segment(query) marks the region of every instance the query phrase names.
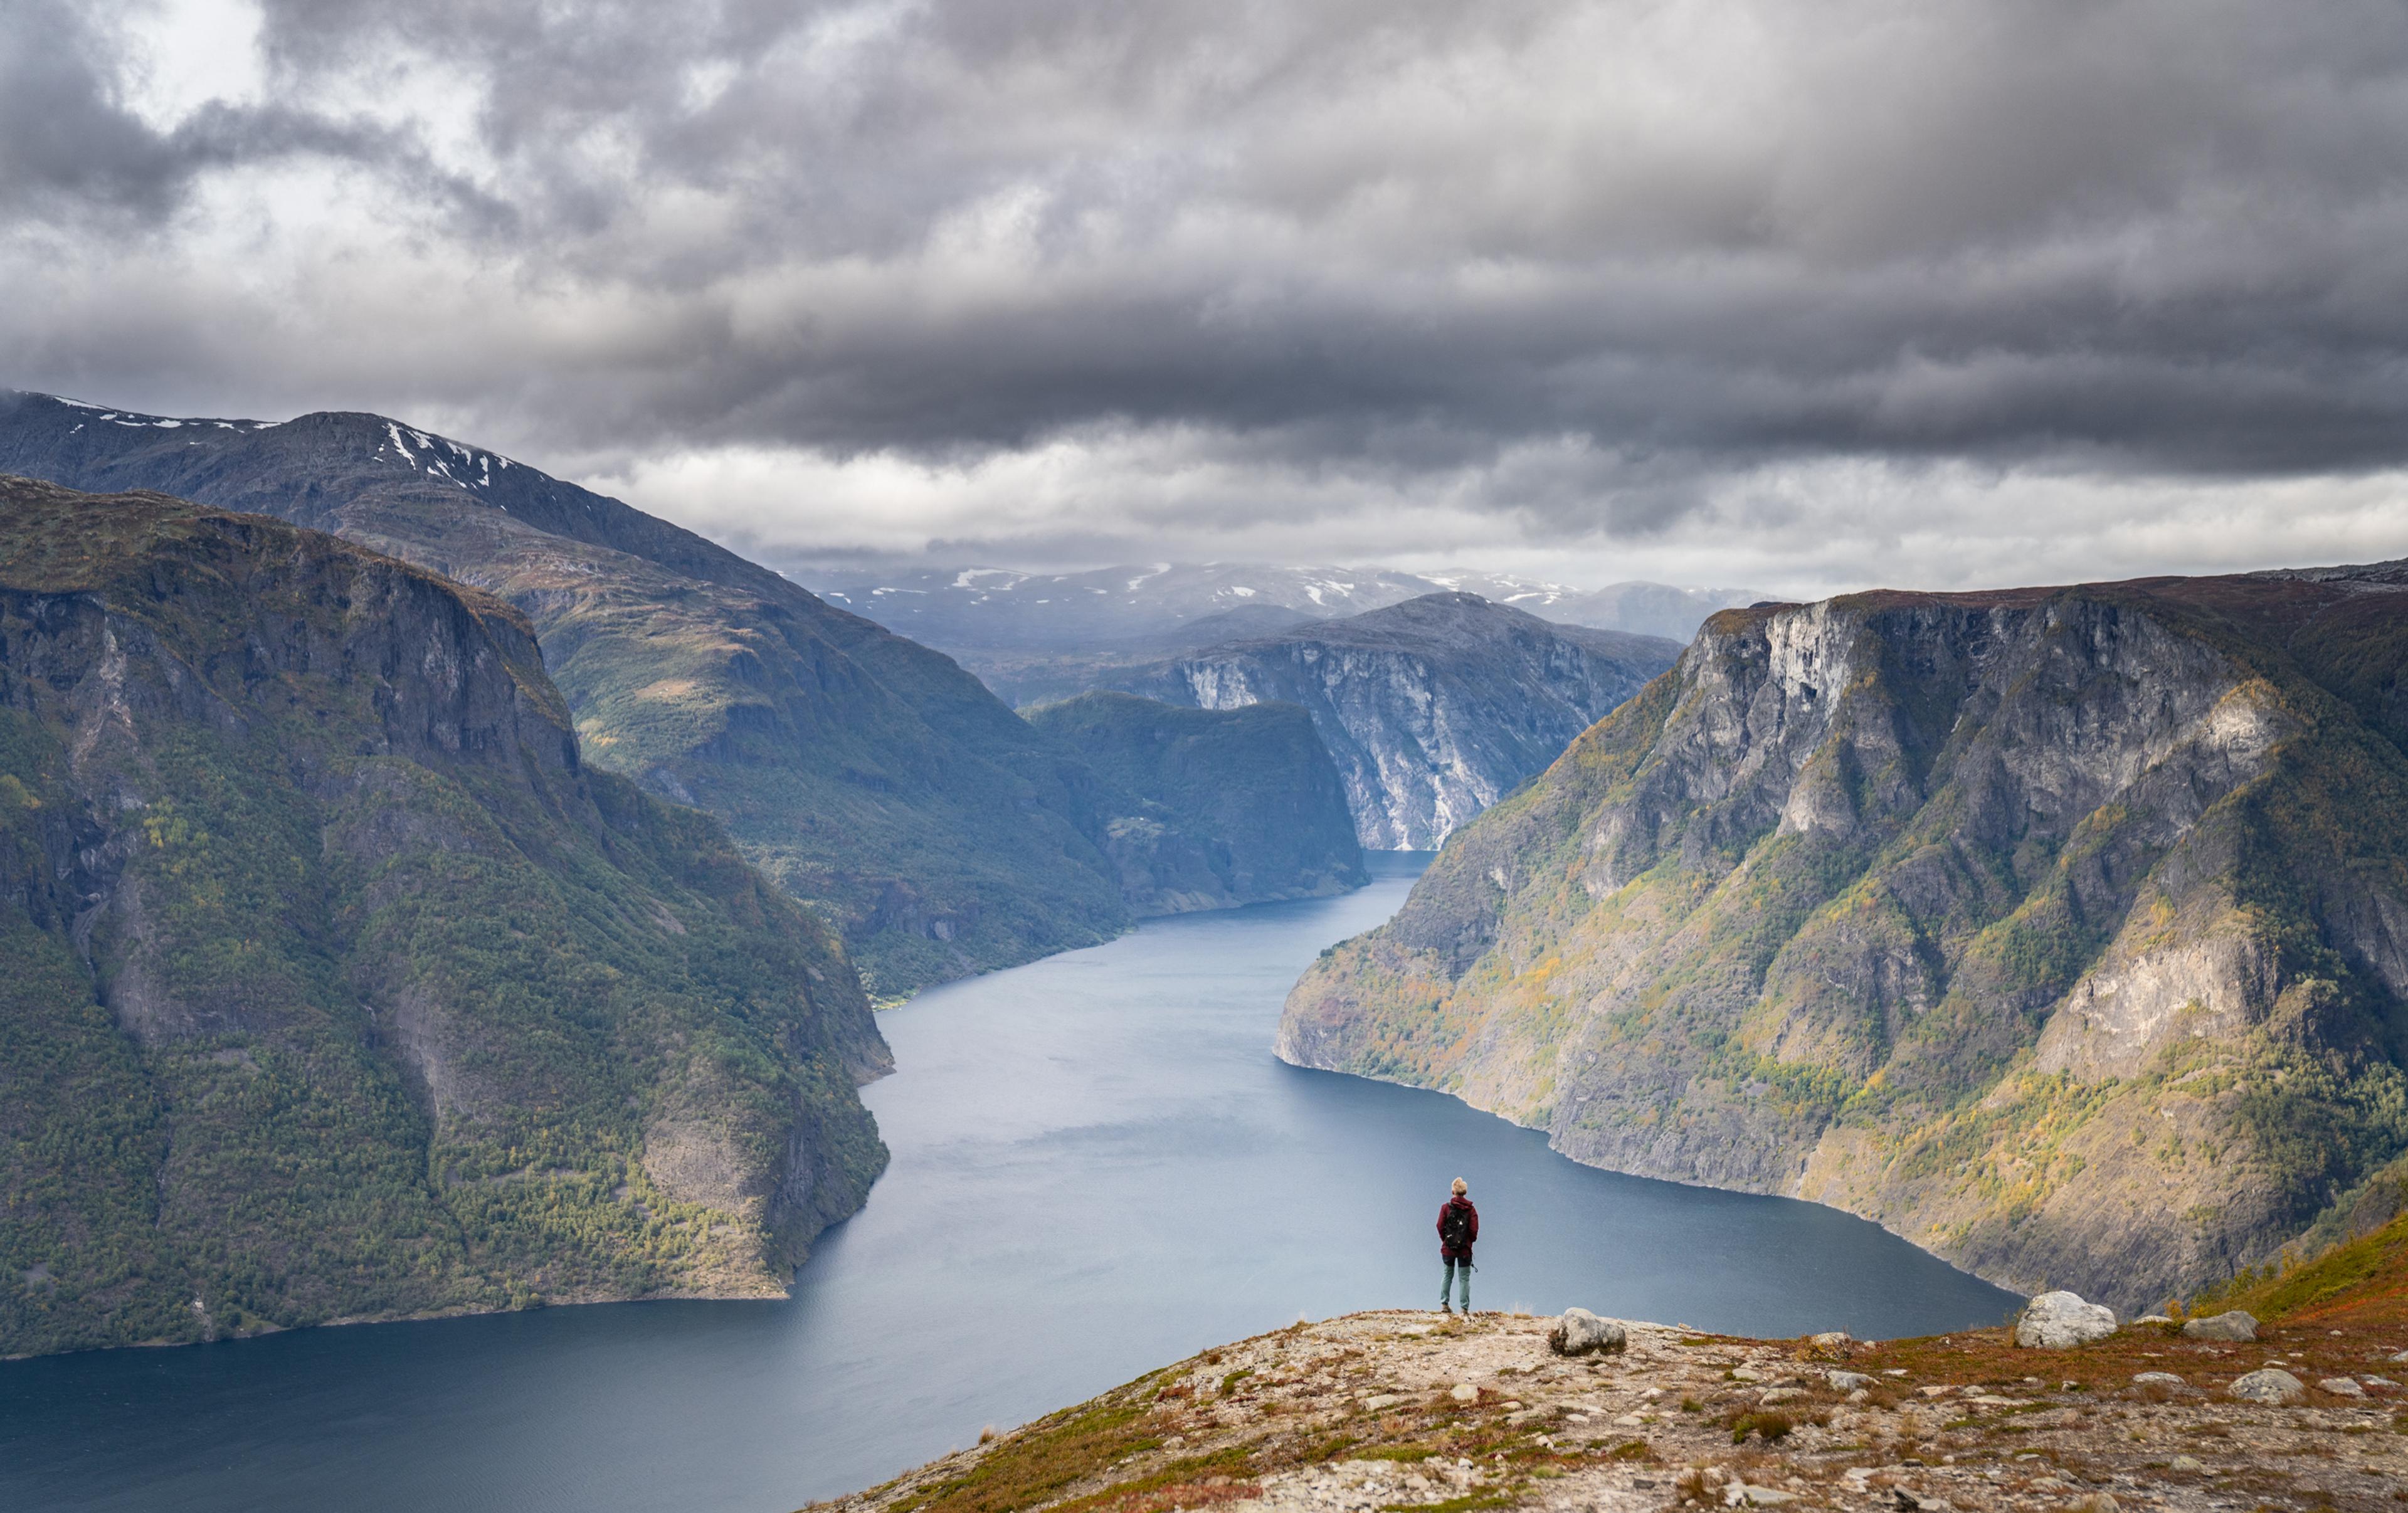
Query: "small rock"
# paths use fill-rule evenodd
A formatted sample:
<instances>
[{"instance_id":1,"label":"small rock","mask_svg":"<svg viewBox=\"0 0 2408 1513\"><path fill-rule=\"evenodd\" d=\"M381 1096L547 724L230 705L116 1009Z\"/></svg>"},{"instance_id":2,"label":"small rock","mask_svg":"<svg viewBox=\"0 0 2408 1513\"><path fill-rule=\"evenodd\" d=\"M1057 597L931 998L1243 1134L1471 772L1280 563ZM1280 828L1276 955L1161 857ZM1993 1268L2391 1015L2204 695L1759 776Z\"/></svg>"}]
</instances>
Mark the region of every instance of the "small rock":
<instances>
[{"instance_id":1,"label":"small rock","mask_svg":"<svg viewBox=\"0 0 2408 1513\"><path fill-rule=\"evenodd\" d=\"M2117 1513L2118 1504L2112 1494L2102 1492L2092 1492L2086 1495L2077 1498L2068 1505L2068 1513Z\"/></svg>"},{"instance_id":2,"label":"small rock","mask_svg":"<svg viewBox=\"0 0 2408 1513\"><path fill-rule=\"evenodd\" d=\"M1362 1406L1370 1411L1381 1411L1405 1400L1404 1394L1391 1393L1373 1394L1362 1399Z\"/></svg>"},{"instance_id":3,"label":"small rock","mask_svg":"<svg viewBox=\"0 0 2408 1513\"><path fill-rule=\"evenodd\" d=\"M2085 1345L2112 1336L2116 1327L2114 1312L2104 1306L2088 1303L2071 1292L2059 1291L2043 1293L2032 1299L2016 1325L2014 1339L2018 1347L2058 1349Z\"/></svg>"},{"instance_id":4,"label":"small rock","mask_svg":"<svg viewBox=\"0 0 2408 1513\"><path fill-rule=\"evenodd\" d=\"M1164 1449L1183 1449L1186 1443L1184 1436L1173 1434L1162 1441Z\"/></svg>"},{"instance_id":5,"label":"small rock","mask_svg":"<svg viewBox=\"0 0 2408 1513\"><path fill-rule=\"evenodd\" d=\"M2363 1384L2371 1389L2378 1391L2387 1391L2396 1390L2398 1384L2389 1378L2373 1374L2360 1377Z\"/></svg>"},{"instance_id":6,"label":"small rock","mask_svg":"<svg viewBox=\"0 0 2408 1513\"><path fill-rule=\"evenodd\" d=\"M2132 1320L2128 1327L2156 1326L2164 1327L2172 1327L2176 1321L2164 1314L2149 1314Z\"/></svg>"},{"instance_id":7,"label":"small rock","mask_svg":"<svg viewBox=\"0 0 2408 1513\"><path fill-rule=\"evenodd\" d=\"M1843 1331L1828 1331L1811 1335L1806 1343L1819 1351L1845 1353L1853 1341L1851 1336Z\"/></svg>"},{"instance_id":8,"label":"small rock","mask_svg":"<svg viewBox=\"0 0 2408 1513\"><path fill-rule=\"evenodd\" d=\"M1759 1382L1765 1379L1763 1376L1749 1366L1742 1365L1733 1369L1730 1375L1733 1379L1744 1382Z\"/></svg>"},{"instance_id":9,"label":"small rock","mask_svg":"<svg viewBox=\"0 0 2408 1513\"><path fill-rule=\"evenodd\" d=\"M2161 1371L2144 1371L2135 1375L2132 1379L2136 1386L2153 1386L2180 1387L2185 1385L2183 1378L2174 1374Z\"/></svg>"},{"instance_id":10,"label":"small rock","mask_svg":"<svg viewBox=\"0 0 2408 1513\"><path fill-rule=\"evenodd\" d=\"M2365 1389L2353 1378L2337 1377L2321 1379L2316 1384L2319 1390L2333 1395L2354 1398L2359 1398L2365 1396Z\"/></svg>"},{"instance_id":11,"label":"small rock","mask_svg":"<svg viewBox=\"0 0 2408 1513\"><path fill-rule=\"evenodd\" d=\"M1548 1337L1550 1349L1557 1355L1575 1357L1592 1354L1619 1352L1627 1348L1627 1333L1620 1323L1599 1318L1584 1308L1570 1307L1551 1327Z\"/></svg>"},{"instance_id":12,"label":"small rock","mask_svg":"<svg viewBox=\"0 0 2408 1513\"><path fill-rule=\"evenodd\" d=\"M1778 1506L1798 1501L1798 1494L1770 1487L1748 1484L1742 1481L1734 1481L1723 1490L1726 1506Z\"/></svg>"},{"instance_id":13,"label":"small rock","mask_svg":"<svg viewBox=\"0 0 2408 1513\"><path fill-rule=\"evenodd\" d=\"M2180 1473L2197 1474L2204 1472L2206 1468L2203 1463L2189 1455L2177 1455L2169 1463L2171 1470Z\"/></svg>"},{"instance_id":14,"label":"small rock","mask_svg":"<svg viewBox=\"0 0 2408 1513\"><path fill-rule=\"evenodd\" d=\"M1526 1406L1518 1400L1508 1400L1501 1405L1507 1412L1520 1412Z\"/></svg>"},{"instance_id":15,"label":"small rock","mask_svg":"<svg viewBox=\"0 0 2408 1513\"><path fill-rule=\"evenodd\" d=\"M1844 1400L1851 1404L1860 1405L1870 1400L1870 1392L1862 1387L1849 1392Z\"/></svg>"},{"instance_id":16,"label":"small rock","mask_svg":"<svg viewBox=\"0 0 2408 1513\"><path fill-rule=\"evenodd\" d=\"M1873 1384L1873 1377L1861 1374L1843 1370L1834 1369L1827 1372L1826 1377L1831 1388L1837 1391L1847 1392L1867 1388Z\"/></svg>"},{"instance_id":17,"label":"small rock","mask_svg":"<svg viewBox=\"0 0 2408 1513\"><path fill-rule=\"evenodd\" d=\"M2258 1320L2245 1311L2233 1310L2212 1317L2188 1320L2183 1325L2182 1332L2186 1338L2218 1341L2243 1342L2253 1341L2257 1338Z\"/></svg>"},{"instance_id":18,"label":"small rock","mask_svg":"<svg viewBox=\"0 0 2408 1513\"><path fill-rule=\"evenodd\" d=\"M1613 1421L1617 1426L1626 1427L1638 1427L1644 1423L1644 1420L1637 1413L1628 1413L1617 1417Z\"/></svg>"},{"instance_id":19,"label":"small rock","mask_svg":"<svg viewBox=\"0 0 2408 1513\"><path fill-rule=\"evenodd\" d=\"M1768 1406L1804 1399L1808 1394L1803 1389L1789 1387L1773 1387L1766 1390L1759 1394L1758 1402Z\"/></svg>"},{"instance_id":20,"label":"small rock","mask_svg":"<svg viewBox=\"0 0 2408 1513\"><path fill-rule=\"evenodd\" d=\"M2398 1363L2408 1364L2408 1350L2403 1350L2393 1354L2386 1358L2387 1363Z\"/></svg>"},{"instance_id":21,"label":"small rock","mask_svg":"<svg viewBox=\"0 0 2408 1513\"><path fill-rule=\"evenodd\" d=\"M1478 1389L1468 1381L1455 1384L1450 1392L1451 1397L1455 1402L1469 1404L1476 1401L1478 1396Z\"/></svg>"},{"instance_id":22,"label":"small rock","mask_svg":"<svg viewBox=\"0 0 2408 1513\"><path fill-rule=\"evenodd\" d=\"M2270 1367L2246 1374L2230 1384L2228 1392L2235 1398L2264 1403L2286 1404L2299 1401L2305 1394L2303 1384L2286 1371Z\"/></svg>"},{"instance_id":23,"label":"small rock","mask_svg":"<svg viewBox=\"0 0 2408 1513\"><path fill-rule=\"evenodd\" d=\"M1945 1385L1921 1387L1918 1392L1927 1398L1938 1398L1949 1394L1954 1389Z\"/></svg>"},{"instance_id":24,"label":"small rock","mask_svg":"<svg viewBox=\"0 0 2408 1513\"><path fill-rule=\"evenodd\" d=\"M1888 1368L1882 1372L1882 1376L1893 1377L1903 1377L1910 1374L1906 1368Z\"/></svg>"}]
</instances>

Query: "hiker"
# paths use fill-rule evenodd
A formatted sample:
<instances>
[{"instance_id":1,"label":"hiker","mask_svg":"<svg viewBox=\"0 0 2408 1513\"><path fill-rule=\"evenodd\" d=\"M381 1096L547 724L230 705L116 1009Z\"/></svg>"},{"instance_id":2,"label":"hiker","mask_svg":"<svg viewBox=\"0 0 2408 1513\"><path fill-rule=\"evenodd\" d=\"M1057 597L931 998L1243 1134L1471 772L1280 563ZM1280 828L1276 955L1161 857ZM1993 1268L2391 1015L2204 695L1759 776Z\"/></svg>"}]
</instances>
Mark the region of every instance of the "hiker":
<instances>
[{"instance_id":1,"label":"hiker","mask_svg":"<svg viewBox=\"0 0 2408 1513\"><path fill-rule=\"evenodd\" d=\"M1473 1248L1479 1233L1479 1215L1468 1196L1468 1183L1460 1177L1452 1183L1452 1196L1440 1209L1437 1223L1445 1268L1441 1281L1440 1312L1457 1311L1449 1307L1448 1294L1451 1288L1459 1289L1459 1312L1466 1317L1470 1315L1469 1292Z\"/></svg>"}]
</instances>

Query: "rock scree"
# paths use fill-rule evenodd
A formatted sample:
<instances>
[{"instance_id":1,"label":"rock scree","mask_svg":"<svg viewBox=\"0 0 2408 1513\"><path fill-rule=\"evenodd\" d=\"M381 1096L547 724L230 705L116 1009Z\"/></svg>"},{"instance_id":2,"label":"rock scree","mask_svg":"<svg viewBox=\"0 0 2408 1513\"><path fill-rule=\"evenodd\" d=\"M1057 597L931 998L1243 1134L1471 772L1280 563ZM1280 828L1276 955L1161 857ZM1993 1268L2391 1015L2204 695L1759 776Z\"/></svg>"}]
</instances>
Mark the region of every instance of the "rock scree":
<instances>
[{"instance_id":1,"label":"rock scree","mask_svg":"<svg viewBox=\"0 0 2408 1513\"><path fill-rule=\"evenodd\" d=\"M820 1508L835 1513L1155 1513L1210 1507L1228 1513L1468 1513L1520 1507L1559 1513L1634 1513L1749 1506L1975 1513L2284 1508L2388 1509L2408 1477L2408 1436L2390 1432L2393 1386L2372 1370L2408 1345L2408 1323L2268 1327L2258 1344L2319 1384L2260 1365L2262 1350L2132 1329L2069 1349L2016 1346L2008 1327L1882 1343L1848 1342L1843 1370L1812 1339L1753 1339L1582 1314L1552 1319L1486 1313L1465 1319L1391 1309L1308 1322L1207 1351ZM1621 1328L1625 1349L1565 1357L1554 1340L1589 1332L1589 1320Z\"/></svg>"}]
</instances>

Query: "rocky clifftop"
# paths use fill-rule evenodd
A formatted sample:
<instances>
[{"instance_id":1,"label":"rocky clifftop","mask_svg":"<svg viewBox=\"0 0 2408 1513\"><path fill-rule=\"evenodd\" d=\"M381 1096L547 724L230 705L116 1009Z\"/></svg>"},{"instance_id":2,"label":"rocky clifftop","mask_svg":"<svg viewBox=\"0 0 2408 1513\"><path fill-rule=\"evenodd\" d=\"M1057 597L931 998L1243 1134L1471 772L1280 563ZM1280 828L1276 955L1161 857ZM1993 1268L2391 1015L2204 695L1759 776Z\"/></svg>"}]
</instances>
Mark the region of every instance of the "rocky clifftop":
<instances>
[{"instance_id":1,"label":"rocky clifftop","mask_svg":"<svg viewBox=\"0 0 2408 1513\"><path fill-rule=\"evenodd\" d=\"M1158 915L1343 892L1369 880L1336 770L1307 713L1291 704L1262 704L1226 712L1182 708L1123 693L1095 692L1025 712L1031 724L1080 758L1100 779L1096 801L1105 817L1105 848L1121 870L1123 892L1140 915Z\"/></svg>"},{"instance_id":2,"label":"rocky clifftop","mask_svg":"<svg viewBox=\"0 0 2408 1513\"><path fill-rule=\"evenodd\" d=\"M833 935L745 865L714 821L583 765L566 702L544 674L526 618L499 600L316 532L151 495L95 496L0 478L0 1354L201 1337L335 1320L641 1295L775 1295L813 1235L858 1206L885 1156L853 1085L890 1064L866 1000Z\"/></svg>"},{"instance_id":3,"label":"rocky clifftop","mask_svg":"<svg viewBox=\"0 0 2408 1513\"><path fill-rule=\"evenodd\" d=\"M1668 675L1579 739L1541 778L1455 835L1392 924L1327 953L1290 994L1278 1049L1291 1062L1441 1088L1539 1129L1576 1159L1656 1177L1814 1198L1863 1214L1982 1275L2026 1292L2064 1285L2129 1308L2198 1287L2273 1253L2408 1147L2402 994L2408 991L2407 574L2394 566L1966 595L1883 593L1717 614Z\"/></svg>"},{"instance_id":4,"label":"rocky clifftop","mask_svg":"<svg viewBox=\"0 0 2408 1513\"><path fill-rule=\"evenodd\" d=\"M1216 647L1139 671L1112 675L1115 686L1173 702L1223 710L1275 700L1298 705L1310 713L1338 767L1362 845L1372 849L1432 849L1460 825L1553 761L1571 739L1670 664L1679 648L1657 638L1557 625L1469 593L1429 594L1380 610Z\"/></svg>"},{"instance_id":5,"label":"rocky clifftop","mask_svg":"<svg viewBox=\"0 0 2408 1513\"><path fill-rule=\"evenodd\" d=\"M1774 1342L1613 1320L1622 1349L1567 1358L1550 1349L1555 1320L1489 1314L1464 1320L1393 1310L1306 1322L1194 1356L811 1513L963 1513L1216 1508L1227 1513L1456 1513L1510 1508L1570 1512L1783 1507L1893 1513L2087 1513L2230 1506L2390 1509L2408 1447L2390 1427L2399 1387L2385 1375L2408 1334L2396 1320L2301 1317L2243 1347L2186 1340L2148 1325L2077 1349L2015 1349L2000 1328L1874 1345L1836 1335ZM2236 1396L2233 1384L2271 1358L2300 1390L2286 1404Z\"/></svg>"}]
</instances>

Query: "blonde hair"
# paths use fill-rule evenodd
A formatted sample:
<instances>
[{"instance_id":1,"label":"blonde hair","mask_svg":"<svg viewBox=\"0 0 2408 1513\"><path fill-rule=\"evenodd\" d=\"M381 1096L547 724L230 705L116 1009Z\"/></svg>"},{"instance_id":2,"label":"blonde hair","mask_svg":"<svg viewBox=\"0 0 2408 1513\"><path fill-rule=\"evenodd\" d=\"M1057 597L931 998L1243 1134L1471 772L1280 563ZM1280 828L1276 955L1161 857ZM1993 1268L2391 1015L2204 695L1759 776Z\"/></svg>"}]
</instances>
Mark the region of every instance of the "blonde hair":
<instances>
[{"instance_id":1,"label":"blonde hair","mask_svg":"<svg viewBox=\"0 0 2408 1513\"><path fill-rule=\"evenodd\" d=\"M1465 1179L1458 1178L1453 1180L1452 1189L1453 1192L1458 1195L1468 1193L1468 1184Z\"/></svg>"}]
</instances>

